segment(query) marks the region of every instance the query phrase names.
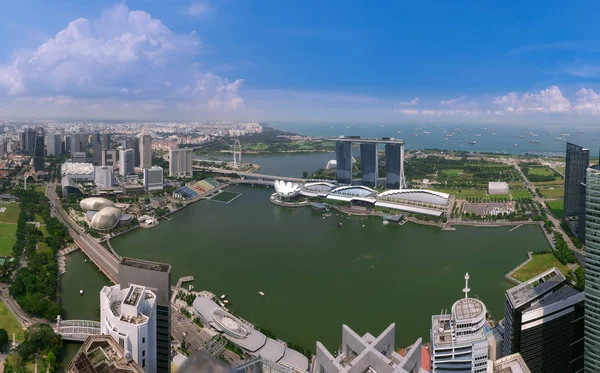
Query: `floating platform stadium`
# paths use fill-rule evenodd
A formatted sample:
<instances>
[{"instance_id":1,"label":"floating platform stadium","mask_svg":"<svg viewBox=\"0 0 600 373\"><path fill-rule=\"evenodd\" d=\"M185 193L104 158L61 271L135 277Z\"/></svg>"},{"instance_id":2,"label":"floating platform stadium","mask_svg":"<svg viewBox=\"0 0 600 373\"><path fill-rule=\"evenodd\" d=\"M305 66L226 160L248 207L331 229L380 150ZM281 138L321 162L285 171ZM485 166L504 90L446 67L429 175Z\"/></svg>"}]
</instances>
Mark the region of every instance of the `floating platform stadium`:
<instances>
[{"instance_id":1,"label":"floating platform stadium","mask_svg":"<svg viewBox=\"0 0 600 373\"><path fill-rule=\"evenodd\" d=\"M187 200L192 199L200 195L210 191L214 189L220 185L218 182L211 178L208 178L203 180L190 183L185 186L178 189L173 192L173 197L179 199Z\"/></svg>"}]
</instances>

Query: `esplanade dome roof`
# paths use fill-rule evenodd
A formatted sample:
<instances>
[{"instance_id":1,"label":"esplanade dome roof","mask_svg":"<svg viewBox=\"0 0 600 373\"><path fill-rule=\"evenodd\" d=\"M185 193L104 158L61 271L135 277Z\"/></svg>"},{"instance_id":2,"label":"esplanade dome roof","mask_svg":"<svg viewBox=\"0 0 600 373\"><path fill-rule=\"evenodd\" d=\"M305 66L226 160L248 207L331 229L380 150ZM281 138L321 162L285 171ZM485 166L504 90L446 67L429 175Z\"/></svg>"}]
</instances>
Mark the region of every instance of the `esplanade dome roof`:
<instances>
[{"instance_id":1,"label":"esplanade dome roof","mask_svg":"<svg viewBox=\"0 0 600 373\"><path fill-rule=\"evenodd\" d=\"M119 221L123 214L121 210L115 207L109 206L103 208L99 211L95 213L91 220L90 225L94 228L99 230L103 230L110 229L117 225Z\"/></svg>"},{"instance_id":2,"label":"esplanade dome roof","mask_svg":"<svg viewBox=\"0 0 600 373\"><path fill-rule=\"evenodd\" d=\"M87 211L91 210L96 211L100 210L105 207L113 207L114 203L110 200L100 197L91 197L80 200L80 206L82 210Z\"/></svg>"}]
</instances>

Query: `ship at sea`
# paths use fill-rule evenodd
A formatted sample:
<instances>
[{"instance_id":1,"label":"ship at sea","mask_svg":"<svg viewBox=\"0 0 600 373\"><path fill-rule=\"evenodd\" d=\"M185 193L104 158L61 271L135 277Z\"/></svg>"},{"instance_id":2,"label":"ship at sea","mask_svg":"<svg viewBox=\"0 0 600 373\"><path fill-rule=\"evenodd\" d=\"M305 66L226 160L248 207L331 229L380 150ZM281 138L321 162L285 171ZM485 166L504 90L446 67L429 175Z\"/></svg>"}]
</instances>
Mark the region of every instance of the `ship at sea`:
<instances>
[{"instance_id":1,"label":"ship at sea","mask_svg":"<svg viewBox=\"0 0 600 373\"><path fill-rule=\"evenodd\" d=\"M477 143L474 141L469 141L468 144L473 145Z\"/></svg>"},{"instance_id":2,"label":"ship at sea","mask_svg":"<svg viewBox=\"0 0 600 373\"><path fill-rule=\"evenodd\" d=\"M541 141L537 140L529 140L530 143L538 143Z\"/></svg>"},{"instance_id":3,"label":"ship at sea","mask_svg":"<svg viewBox=\"0 0 600 373\"><path fill-rule=\"evenodd\" d=\"M515 138L523 138L526 136L522 135L515 135Z\"/></svg>"}]
</instances>

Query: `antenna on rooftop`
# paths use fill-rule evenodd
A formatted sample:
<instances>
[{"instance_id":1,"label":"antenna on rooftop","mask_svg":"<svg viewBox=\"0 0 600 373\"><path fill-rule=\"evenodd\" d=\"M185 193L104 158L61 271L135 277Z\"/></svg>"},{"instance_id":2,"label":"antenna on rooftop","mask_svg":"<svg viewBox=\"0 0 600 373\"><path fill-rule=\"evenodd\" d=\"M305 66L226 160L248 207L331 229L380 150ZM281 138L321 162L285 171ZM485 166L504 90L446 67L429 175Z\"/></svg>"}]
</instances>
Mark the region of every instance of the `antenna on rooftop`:
<instances>
[{"instance_id":1,"label":"antenna on rooftop","mask_svg":"<svg viewBox=\"0 0 600 373\"><path fill-rule=\"evenodd\" d=\"M468 272L467 272L464 277L465 281L465 289L464 287L463 291L465 294L465 299L468 299L468 293L470 290L470 288L468 286L468 282L470 277L469 276Z\"/></svg>"}]
</instances>

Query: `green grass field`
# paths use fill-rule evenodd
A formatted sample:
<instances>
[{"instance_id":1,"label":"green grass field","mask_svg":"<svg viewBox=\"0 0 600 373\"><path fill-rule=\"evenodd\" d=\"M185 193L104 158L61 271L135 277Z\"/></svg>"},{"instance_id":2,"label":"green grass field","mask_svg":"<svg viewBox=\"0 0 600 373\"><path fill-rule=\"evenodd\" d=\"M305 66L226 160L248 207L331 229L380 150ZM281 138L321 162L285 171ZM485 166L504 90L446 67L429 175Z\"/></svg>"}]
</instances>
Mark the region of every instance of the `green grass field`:
<instances>
[{"instance_id":1,"label":"green grass field","mask_svg":"<svg viewBox=\"0 0 600 373\"><path fill-rule=\"evenodd\" d=\"M531 166L533 167L529 167L528 175L553 176L558 176L552 169L546 166Z\"/></svg>"},{"instance_id":2,"label":"green grass field","mask_svg":"<svg viewBox=\"0 0 600 373\"><path fill-rule=\"evenodd\" d=\"M16 235L17 225L15 224L0 223L0 256L12 256L12 249L14 245L16 239Z\"/></svg>"},{"instance_id":3,"label":"green grass field","mask_svg":"<svg viewBox=\"0 0 600 373\"><path fill-rule=\"evenodd\" d=\"M563 214L564 206L564 200L560 199L559 200L549 201L545 202L551 211L554 216L559 219L562 218Z\"/></svg>"},{"instance_id":4,"label":"green grass field","mask_svg":"<svg viewBox=\"0 0 600 373\"><path fill-rule=\"evenodd\" d=\"M441 170L442 173L449 176L457 176L460 174L464 173L464 170L460 169L448 169L446 170Z\"/></svg>"},{"instance_id":5,"label":"green grass field","mask_svg":"<svg viewBox=\"0 0 600 373\"><path fill-rule=\"evenodd\" d=\"M563 175L565 172L565 167L556 167L557 171L561 172Z\"/></svg>"},{"instance_id":6,"label":"green grass field","mask_svg":"<svg viewBox=\"0 0 600 373\"><path fill-rule=\"evenodd\" d=\"M533 182L534 186L538 187L542 187L546 186L547 187L549 186L554 187L558 186L559 187L564 185L564 180L560 179L558 179L558 180L542 182Z\"/></svg>"},{"instance_id":7,"label":"green grass field","mask_svg":"<svg viewBox=\"0 0 600 373\"><path fill-rule=\"evenodd\" d=\"M569 270L568 266L564 265L551 253L547 253L545 254L536 254L532 256L532 260L513 274L513 277L518 280L523 282L528 280L537 275L555 266L563 275L567 276Z\"/></svg>"},{"instance_id":8,"label":"green grass field","mask_svg":"<svg viewBox=\"0 0 600 373\"><path fill-rule=\"evenodd\" d=\"M48 231L43 221L42 217L36 214L35 219L36 221L40 223L40 228L39 228L43 235L43 237L48 237L49 235ZM42 252L46 252L50 250L50 249L46 243L41 241L38 241L38 251Z\"/></svg>"},{"instance_id":9,"label":"green grass field","mask_svg":"<svg viewBox=\"0 0 600 373\"><path fill-rule=\"evenodd\" d=\"M2 328L6 330L9 336L9 340L13 341L12 340L14 332L16 337L17 342L21 342L24 340L24 336L25 332L19 323L10 312L4 303L0 300L0 324Z\"/></svg>"},{"instance_id":10,"label":"green grass field","mask_svg":"<svg viewBox=\"0 0 600 373\"><path fill-rule=\"evenodd\" d=\"M564 188L551 188L553 189L547 188L539 188L540 192L544 198L562 198L564 195Z\"/></svg>"},{"instance_id":11,"label":"green grass field","mask_svg":"<svg viewBox=\"0 0 600 373\"><path fill-rule=\"evenodd\" d=\"M35 191L44 194L46 193L46 186L42 185L36 185L34 188Z\"/></svg>"},{"instance_id":12,"label":"green grass field","mask_svg":"<svg viewBox=\"0 0 600 373\"><path fill-rule=\"evenodd\" d=\"M464 199L468 197L479 197L486 198L487 196L487 190L463 189L460 192L460 194L458 189L456 189L448 188L450 189L438 188L433 189L440 192L451 194L454 195L458 198Z\"/></svg>"},{"instance_id":13,"label":"green grass field","mask_svg":"<svg viewBox=\"0 0 600 373\"><path fill-rule=\"evenodd\" d=\"M0 223L10 223L17 224L20 211L20 206L16 203L0 203L0 209L5 208L7 209L4 212L0 213Z\"/></svg>"},{"instance_id":14,"label":"green grass field","mask_svg":"<svg viewBox=\"0 0 600 373\"><path fill-rule=\"evenodd\" d=\"M238 197L241 193L230 192L226 191L222 191L222 192L211 198L211 200L227 203L231 202L234 199Z\"/></svg>"},{"instance_id":15,"label":"green grass field","mask_svg":"<svg viewBox=\"0 0 600 373\"><path fill-rule=\"evenodd\" d=\"M530 192L526 189L514 189L510 191L513 199L522 198L530 198L532 197Z\"/></svg>"}]
</instances>

